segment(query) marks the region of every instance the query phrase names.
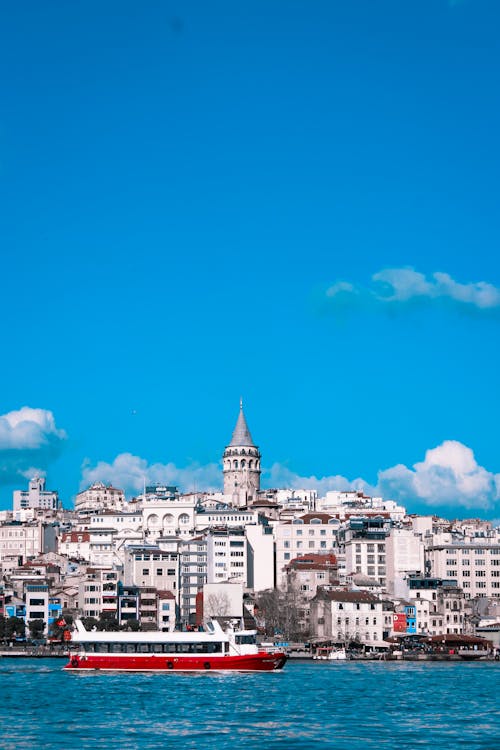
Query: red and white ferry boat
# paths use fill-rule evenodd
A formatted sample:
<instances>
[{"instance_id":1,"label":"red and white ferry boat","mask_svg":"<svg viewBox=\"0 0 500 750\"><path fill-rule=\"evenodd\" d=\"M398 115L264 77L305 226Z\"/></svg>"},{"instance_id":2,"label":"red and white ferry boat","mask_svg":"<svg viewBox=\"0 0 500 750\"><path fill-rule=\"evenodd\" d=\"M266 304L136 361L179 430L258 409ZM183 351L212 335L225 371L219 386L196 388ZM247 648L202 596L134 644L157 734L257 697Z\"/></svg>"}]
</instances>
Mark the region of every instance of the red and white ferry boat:
<instances>
[{"instance_id":1,"label":"red and white ferry boat","mask_svg":"<svg viewBox=\"0 0 500 750\"><path fill-rule=\"evenodd\" d=\"M87 631L81 621L77 620L70 645L69 662L64 668L72 671L99 670L142 671L206 671L210 670L233 671L273 671L282 669L287 659L286 653L279 651L270 653L259 648L256 641L257 632L253 630L235 630L231 625L225 631L216 620L210 620L203 631L175 632L152 631L142 632L115 632Z\"/></svg>"}]
</instances>

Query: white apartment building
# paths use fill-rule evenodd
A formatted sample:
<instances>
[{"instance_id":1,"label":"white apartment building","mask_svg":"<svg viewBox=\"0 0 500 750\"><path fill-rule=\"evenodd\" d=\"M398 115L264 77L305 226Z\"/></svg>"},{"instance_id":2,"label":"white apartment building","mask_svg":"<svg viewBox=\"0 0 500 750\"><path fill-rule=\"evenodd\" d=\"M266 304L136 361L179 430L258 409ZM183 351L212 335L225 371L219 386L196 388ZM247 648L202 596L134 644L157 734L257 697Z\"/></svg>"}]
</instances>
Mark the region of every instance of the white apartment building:
<instances>
[{"instance_id":1,"label":"white apartment building","mask_svg":"<svg viewBox=\"0 0 500 750\"><path fill-rule=\"evenodd\" d=\"M282 590L286 590L286 574L285 569L289 562L295 558L311 552L323 554L331 552L337 553L338 547L338 534L341 522L336 517L329 514L315 512L305 514L295 519L274 525L274 531L276 542L276 586Z\"/></svg>"},{"instance_id":2,"label":"white apartment building","mask_svg":"<svg viewBox=\"0 0 500 750\"><path fill-rule=\"evenodd\" d=\"M123 490L114 487L100 482L96 482L89 487L76 495L75 502L75 511L81 514L89 514L95 512L107 510L122 511L126 505L126 500Z\"/></svg>"},{"instance_id":3,"label":"white apartment building","mask_svg":"<svg viewBox=\"0 0 500 750\"><path fill-rule=\"evenodd\" d=\"M115 563L119 563L120 561L115 552L115 538L117 533L114 528L89 528L89 560L90 564L97 567L112 568Z\"/></svg>"},{"instance_id":4,"label":"white apartment building","mask_svg":"<svg viewBox=\"0 0 500 750\"><path fill-rule=\"evenodd\" d=\"M177 494L166 496L147 493L142 502L142 513L144 534L149 543L155 543L159 537L176 536L183 538L191 538L195 533L195 510L197 503L195 495L181 496Z\"/></svg>"},{"instance_id":5,"label":"white apartment building","mask_svg":"<svg viewBox=\"0 0 500 750\"><path fill-rule=\"evenodd\" d=\"M396 598L403 597L407 588L406 579L410 573L424 574L424 544L420 536L411 529L403 528L392 528L385 540L386 566L386 588L389 594Z\"/></svg>"},{"instance_id":6,"label":"white apartment building","mask_svg":"<svg viewBox=\"0 0 500 750\"><path fill-rule=\"evenodd\" d=\"M89 517L89 524L88 529L91 534L98 532L104 529L111 529L115 531L113 538L113 563L119 565L123 565L125 548L131 544L139 544L144 543L144 537L142 529L142 513L136 510L135 512L120 512L106 511L94 514Z\"/></svg>"},{"instance_id":7,"label":"white apartment building","mask_svg":"<svg viewBox=\"0 0 500 750\"><path fill-rule=\"evenodd\" d=\"M500 598L500 542L495 538L491 539L478 537L469 538L458 541L440 544L435 542L428 547L426 555L431 565L432 575L438 577L455 579L463 590L466 598Z\"/></svg>"},{"instance_id":8,"label":"white apartment building","mask_svg":"<svg viewBox=\"0 0 500 750\"><path fill-rule=\"evenodd\" d=\"M37 509L49 511L54 511L59 509L61 505L56 491L49 491L45 489L46 483L45 478L36 476L30 480L28 490L15 490L13 493L13 513L27 509Z\"/></svg>"},{"instance_id":9,"label":"white apartment building","mask_svg":"<svg viewBox=\"0 0 500 750\"><path fill-rule=\"evenodd\" d=\"M125 549L124 560L123 578L126 585L154 588L158 591L170 591L178 597L179 587L179 556L178 552L162 550L158 545L141 545L130 545Z\"/></svg>"},{"instance_id":10,"label":"white apartment building","mask_svg":"<svg viewBox=\"0 0 500 750\"><path fill-rule=\"evenodd\" d=\"M91 617L99 619L102 609L102 585L100 579L95 572L90 570L79 580L79 596L78 598L80 611L83 617Z\"/></svg>"},{"instance_id":11,"label":"white apartment building","mask_svg":"<svg viewBox=\"0 0 500 750\"><path fill-rule=\"evenodd\" d=\"M343 521L352 515L362 515L368 513L372 514L377 513L387 513L392 521L402 521L406 514L406 508L391 500L386 500L381 497L373 497L366 495L361 491L328 491L323 498L318 498L316 505L316 509L338 515Z\"/></svg>"},{"instance_id":12,"label":"white apartment building","mask_svg":"<svg viewBox=\"0 0 500 750\"><path fill-rule=\"evenodd\" d=\"M49 588L46 583L38 584L32 582L25 585L25 598L26 606L25 621L28 626L30 621L38 619L44 621L44 636L48 634L50 614L49 609Z\"/></svg>"},{"instance_id":13,"label":"white apartment building","mask_svg":"<svg viewBox=\"0 0 500 750\"><path fill-rule=\"evenodd\" d=\"M207 569L207 549L206 538L200 535L189 540L183 540L179 542L180 578L179 602L180 608L180 618L183 623L194 624L196 611L196 598L198 593L203 590L203 586L206 581Z\"/></svg>"},{"instance_id":14,"label":"white apartment building","mask_svg":"<svg viewBox=\"0 0 500 750\"><path fill-rule=\"evenodd\" d=\"M58 542L58 552L70 559L79 560L90 561L90 534L86 531L72 531L63 533Z\"/></svg>"},{"instance_id":15,"label":"white apartment building","mask_svg":"<svg viewBox=\"0 0 500 750\"><path fill-rule=\"evenodd\" d=\"M210 529L206 536L207 548L207 583L217 583L229 580L247 585L247 547L245 534L243 529Z\"/></svg>"},{"instance_id":16,"label":"white apartment building","mask_svg":"<svg viewBox=\"0 0 500 750\"><path fill-rule=\"evenodd\" d=\"M102 527L114 528L118 533L123 532L136 532L142 529L142 514L138 511L134 512L118 511L100 511L92 514L89 519L89 525L90 529Z\"/></svg>"},{"instance_id":17,"label":"white apartment building","mask_svg":"<svg viewBox=\"0 0 500 750\"><path fill-rule=\"evenodd\" d=\"M234 527L239 528L251 524L257 524L259 521L259 514L257 510L243 510L227 505L219 505L218 507L206 509L197 508L195 515L195 529L197 533L205 529L221 527Z\"/></svg>"},{"instance_id":18,"label":"white apartment building","mask_svg":"<svg viewBox=\"0 0 500 750\"><path fill-rule=\"evenodd\" d=\"M345 558L346 574L361 573L378 581L382 586L386 587L387 577L386 538L390 529L390 518L379 515L374 517L354 517L350 518L343 534L345 541Z\"/></svg>"},{"instance_id":19,"label":"white apartment building","mask_svg":"<svg viewBox=\"0 0 500 750\"><path fill-rule=\"evenodd\" d=\"M158 591L158 630L171 632L175 630L176 622L176 603L174 594L169 591Z\"/></svg>"},{"instance_id":20,"label":"white apartment building","mask_svg":"<svg viewBox=\"0 0 500 750\"><path fill-rule=\"evenodd\" d=\"M265 492L267 498L271 500L270 492L274 492L273 496L276 502L280 504L284 508L291 506L305 506L306 512L309 512L319 510L317 503L318 498L316 490L306 489L277 489L277 490Z\"/></svg>"},{"instance_id":21,"label":"white apartment building","mask_svg":"<svg viewBox=\"0 0 500 750\"><path fill-rule=\"evenodd\" d=\"M466 629L465 610L465 599L464 592L456 585L457 581L425 576L410 576L407 581L407 590L405 599L414 604L416 611L416 625L417 633L430 635L453 634L464 633Z\"/></svg>"},{"instance_id":22,"label":"white apartment building","mask_svg":"<svg viewBox=\"0 0 500 750\"><path fill-rule=\"evenodd\" d=\"M0 525L0 565L5 558L10 560L17 558L18 564L22 564L28 560L46 552L56 551L57 541L57 526L37 520L25 523L11 522Z\"/></svg>"},{"instance_id":23,"label":"white apartment building","mask_svg":"<svg viewBox=\"0 0 500 750\"><path fill-rule=\"evenodd\" d=\"M337 643L347 643L352 640L363 643L368 647L375 647L383 645L384 638L385 620L382 601L372 594L364 591L332 591L318 588L318 592L310 603L310 616L311 628L318 638L330 638Z\"/></svg>"},{"instance_id":24,"label":"white apartment building","mask_svg":"<svg viewBox=\"0 0 500 750\"><path fill-rule=\"evenodd\" d=\"M117 571L111 568L87 568L82 576L79 577L78 584L78 603L82 616L87 617L99 618L101 614L106 614L112 617L117 617L117 588L119 575Z\"/></svg>"},{"instance_id":25,"label":"white apartment building","mask_svg":"<svg viewBox=\"0 0 500 750\"><path fill-rule=\"evenodd\" d=\"M275 587L275 544L272 526L258 524L244 526L247 545L247 586L255 592L261 592Z\"/></svg>"}]
</instances>

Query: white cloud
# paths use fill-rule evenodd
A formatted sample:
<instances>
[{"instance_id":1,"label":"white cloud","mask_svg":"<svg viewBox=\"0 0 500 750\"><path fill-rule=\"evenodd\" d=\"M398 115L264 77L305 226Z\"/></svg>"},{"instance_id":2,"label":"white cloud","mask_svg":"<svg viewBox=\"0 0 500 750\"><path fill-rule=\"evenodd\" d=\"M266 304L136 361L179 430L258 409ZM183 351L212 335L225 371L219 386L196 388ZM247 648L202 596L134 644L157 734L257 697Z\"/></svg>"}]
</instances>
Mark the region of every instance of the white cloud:
<instances>
[{"instance_id":1,"label":"white cloud","mask_svg":"<svg viewBox=\"0 0 500 750\"><path fill-rule=\"evenodd\" d=\"M348 300L353 307L369 303L373 305L392 307L411 302L434 304L438 302L445 302L468 309L485 310L500 308L500 288L484 281L461 283L453 279L449 274L442 272L434 272L428 277L412 268L391 268L383 269L372 276L373 285L367 288L344 281L338 281L327 289L326 295L333 303L345 305Z\"/></svg>"},{"instance_id":2,"label":"white cloud","mask_svg":"<svg viewBox=\"0 0 500 750\"><path fill-rule=\"evenodd\" d=\"M494 474L477 464L472 450L458 441L447 440L435 448L427 450L424 461L414 464L412 470L400 464L378 474L378 486L383 496L392 496L403 501L411 500L418 501L430 506L457 506L461 508L489 510L494 508L495 504L500 498L500 474Z\"/></svg>"},{"instance_id":3,"label":"white cloud","mask_svg":"<svg viewBox=\"0 0 500 750\"><path fill-rule=\"evenodd\" d=\"M500 474L494 474L477 464L472 450L458 441L449 440L434 448L427 450L423 461L415 463L411 468L400 464L379 472L377 484L373 485L361 477L351 480L341 475L329 475L320 477L299 475L283 464L275 463L268 469L263 469L262 486L278 488L303 489L316 489L320 497L330 490L344 491L361 490L372 496L379 496L405 504L410 512L417 506L437 507L488 511L500 509L496 504L500 498ZM203 465L193 464L181 469L173 463L161 464L148 464L147 460L129 453L121 453L110 463L102 461L93 466L85 462L82 471L81 490L96 481L110 483L125 490L128 496L141 493L145 479L148 484L159 483L178 486L183 491L216 491L222 489L222 469L218 463Z\"/></svg>"},{"instance_id":4,"label":"white cloud","mask_svg":"<svg viewBox=\"0 0 500 750\"><path fill-rule=\"evenodd\" d=\"M431 508L444 507L474 510L500 510L496 504L500 499L500 474L495 474L477 464L472 450L458 441L447 440L435 448L427 450L423 461L415 463L412 468L399 464L378 473L378 480L375 486L361 478L350 480L340 475L325 476L318 478L314 476L304 477L293 472L287 467L277 463L272 466L266 477L268 486L312 489L316 489L320 497L330 490L346 491L351 490L363 490L368 494L394 500L406 505L411 513L412 507L425 505Z\"/></svg>"},{"instance_id":5,"label":"white cloud","mask_svg":"<svg viewBox=\"0 0 500 750\"><path fill-rule=\"evenodd\" d=\"M112 463L101 461L92 467L88 461L82 466L82 478L79 489L84 489L94 482L99 481L112 484L124 490L128 496L142 492L144 481L148 484L153 484L157 483L177 486L184 492L197 490L204 491L215 491L221 489L222 481L222 472L220 466L214 463L205 465L192 464L184 468L179 468L173 463L162 464L160 463L148 464L147 460L129 453L123 453L116 456Z\"/></svg>"},{"instance_id":6,"label":"white cloud","mask_svg":"<svg viewBox=\"0 0 500 750\"><path fill-rule=\"evenodd\" d=\"M343 281L338 281L327 289L327 296L334 297L343 293L351 294L349 293L357 294L357 291L353 284Z\"/></svg>"},{"instance_id":7,"label":"white cloud","mask_svg":"<svg viewBox=\"0 0 500 750\"><path fill-rule=\"evenodd\" d=\"M59 456L67 438L65 431L57 428L54 417L52 412L44 409L25 407L0 416L0 484L9 484L18 480L22 477L29 477L36 473L44 474L49 463Z\"/></svg>"}]
</instances>

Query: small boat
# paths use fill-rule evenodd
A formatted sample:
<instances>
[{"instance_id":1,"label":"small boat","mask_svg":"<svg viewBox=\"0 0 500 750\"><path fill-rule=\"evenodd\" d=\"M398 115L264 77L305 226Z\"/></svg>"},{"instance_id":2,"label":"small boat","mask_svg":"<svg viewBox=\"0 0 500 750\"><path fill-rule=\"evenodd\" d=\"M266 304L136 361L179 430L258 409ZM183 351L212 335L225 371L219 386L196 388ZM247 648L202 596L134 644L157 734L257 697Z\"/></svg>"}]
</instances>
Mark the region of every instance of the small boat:
<instances>
[{"instance_id":1,"label":"small boat","mask_svg":"<svg viewBox=\"0 0 500 750\"><path fill-rule=\"evenodd\" d=\"M287 653L280 651L270 653L259 648L256 641L257 630L237 630L231 625L225 631L215 619L207 622L203 631L175 632L152 631L142 632L119 632L87 631L81 621L77 619L70 646L69 660L63 669L78 672L94 670L166 672L173 671L195 672L200 671L274 671L282 669L287 659Z\"/></svg>"},{"instance_id":2,"label":"small boat","mask_svg":"<svg viewBox=\"0 0 500 750\"><path fill-rule=\"evenodd\" d=\"M324 647L318 649L316 653L312 658L318 660L334 661L347 660L347 654L345 648L340 648L336 649Z\"/></svg>"},{"instance_id":3,"label":"small boat","mask_svg":"<svg viewBox=\"0 0 500 750\"><path fill-rule=\"evenodd\" d=\"M332 650L328 656L328 660L338 661L339 660L346 660L347 656L345 648L339 648L341 649L336 649Z\"/></svg>"}]
</instances>

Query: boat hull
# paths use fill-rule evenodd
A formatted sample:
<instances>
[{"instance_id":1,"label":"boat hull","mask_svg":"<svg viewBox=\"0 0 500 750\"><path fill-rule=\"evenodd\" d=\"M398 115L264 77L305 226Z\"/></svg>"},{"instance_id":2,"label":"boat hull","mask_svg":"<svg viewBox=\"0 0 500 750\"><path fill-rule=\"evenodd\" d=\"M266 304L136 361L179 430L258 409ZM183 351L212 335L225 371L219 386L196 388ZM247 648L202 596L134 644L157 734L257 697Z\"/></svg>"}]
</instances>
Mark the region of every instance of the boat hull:
<instances>
[{"instance_id":1,"label":"boat hull","mask_svg":"<svg viewBox=\"0 0 500 750\"><path fill-rule=\"evenodd\" d=\"M287 659L286 654L261 652L256 654L232 656L228 655L222 656L187 656L183 657L163 655L132 655L90 654L86 655L72 654L68 663L63 669L77 672L97 670L108 671L191 672L226 671L276 671L282 669Z\"/></svg>"}]
</instances>

